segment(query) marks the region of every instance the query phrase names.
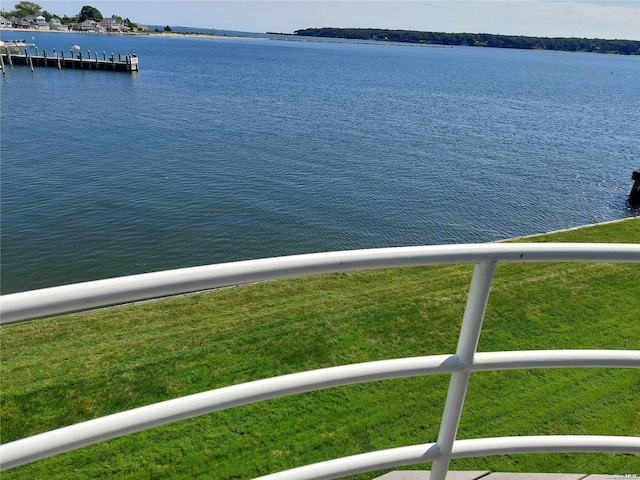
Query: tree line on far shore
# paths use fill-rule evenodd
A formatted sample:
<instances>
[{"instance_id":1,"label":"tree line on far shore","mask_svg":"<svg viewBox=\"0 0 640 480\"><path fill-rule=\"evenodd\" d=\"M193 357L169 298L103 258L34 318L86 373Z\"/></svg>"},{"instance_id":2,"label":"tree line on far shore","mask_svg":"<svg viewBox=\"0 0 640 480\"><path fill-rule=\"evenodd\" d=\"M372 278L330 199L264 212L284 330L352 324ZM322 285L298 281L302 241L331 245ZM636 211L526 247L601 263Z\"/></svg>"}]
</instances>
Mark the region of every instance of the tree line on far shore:
<instances>
[{"instance_id":1,"label":"tree line on far shore","mask_svg":"<svg viewBox=\"0 0 640 480\"><path fill-rule=\"evenodd\" d=\"M575 38L556 38L482 34L429 32L406 30L395 30L364 28L341 28L325 27L323 28L311 28L296 30L294 34L300 36L307 36L361 40L390 41L394 42L460 46L478 46L500 48L531 49L602 53L632 55L640 55L640 41Z\"/></svg>"}]
</instances>

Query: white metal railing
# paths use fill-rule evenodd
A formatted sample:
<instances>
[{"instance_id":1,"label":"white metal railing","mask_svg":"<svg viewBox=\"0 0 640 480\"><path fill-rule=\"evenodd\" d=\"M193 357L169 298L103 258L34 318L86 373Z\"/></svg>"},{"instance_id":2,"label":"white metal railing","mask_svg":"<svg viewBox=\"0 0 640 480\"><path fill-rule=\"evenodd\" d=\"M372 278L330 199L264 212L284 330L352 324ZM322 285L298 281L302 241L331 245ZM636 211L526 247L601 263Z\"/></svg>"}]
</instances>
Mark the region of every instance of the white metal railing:
<instances>
[{"instance_id":1,"label":"white metal railing","mask_svg":"<svg viewBox=\"0 0 640 480\"><path fill-rule=\"evenodd\" d=\"M381 268L468 263L475 265L456 352L452 354L387 360L315 370L235 385L162 402L106 416L0 445L0 471L101 441L199 415L279 397L338 386L386 379L446 373L452 374L437 442L368 453L328 461L261 477L270 480L308 480L331 479L368 471L432 461L431 480L444 480L451 459L515 453L562 452L595 452L640 453L640 438L615 436L549 436L513 437L455 440L470 374L477 371L542 368L601 367L640 368L640 350L559 350L480 353L476 351L495 267L499 262L640 262L640 245L622 244L516 244L494 243L486 244L411 247L331 252L256 260L144 274L0 296L0 324L7 325L31 319L139 300L253 282L323 273Z\"/></svg>"}]
</instances>

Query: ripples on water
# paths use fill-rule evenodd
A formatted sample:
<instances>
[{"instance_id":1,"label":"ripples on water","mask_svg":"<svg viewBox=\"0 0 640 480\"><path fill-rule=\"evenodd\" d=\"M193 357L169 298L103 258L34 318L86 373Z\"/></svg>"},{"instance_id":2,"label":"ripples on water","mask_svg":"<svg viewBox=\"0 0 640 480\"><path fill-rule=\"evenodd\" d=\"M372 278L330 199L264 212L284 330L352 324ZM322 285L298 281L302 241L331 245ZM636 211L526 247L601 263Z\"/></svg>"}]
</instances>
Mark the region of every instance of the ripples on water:
<instances>
[{"instance_id":1,"label":"ripples on water","mask_svg":"<svg viewBox=\"0 0 640 480\"><path fill-rule=\"evenodd\" d=\"M632 57L472 48L443 48L274 41L38 34L35 43L48 50L78 42L84 50L135 51L142 60L138 74L41 69L12 68L2 80L2 293L59 284L162 269L279 255L352 248L487 241L637 215L626 207L632 169L638 168L640 111L630 106L640 104L640 59Z\"/></svg>"}]
</instances>

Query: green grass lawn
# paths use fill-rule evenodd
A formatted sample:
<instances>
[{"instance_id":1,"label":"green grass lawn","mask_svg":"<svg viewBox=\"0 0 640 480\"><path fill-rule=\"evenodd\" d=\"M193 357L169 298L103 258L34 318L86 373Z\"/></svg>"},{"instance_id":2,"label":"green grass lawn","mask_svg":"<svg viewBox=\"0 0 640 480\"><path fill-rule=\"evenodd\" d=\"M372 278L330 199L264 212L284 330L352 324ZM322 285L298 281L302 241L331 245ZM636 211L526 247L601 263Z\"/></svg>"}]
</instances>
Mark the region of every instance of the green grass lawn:
<instances>
[{"instance_id":1,"label":"green grass lawn","mask_svg":"<svg viewBox=\"0 0 640 480\"><path fill-rule=\"evenodd\" d=\"M454 352L473 266L461 265L342 273L263 283L3 327L0 331L0 422L2 443L70 424L143 405L247 381L323 367L376 360ZM2 479L176 478L243 479L328 459L381 449L436 441L448 384L448 374L335 388L209 414L94 445L2 473ZM640 349L640 264L503 264L497 268L478 351L546 349ZM640 374L632 369L547 369L473 373L457 438L562 434L638 435L640 431ZM453 461L450 468L518 472L640 473L639 456L604 454L541 454L501 456ZM640 243L640 218L532 238L525 241ZM349 478L371 479L385 472L377 472ZM431 468L428 463L409 468Z\"/></svg>"}]
</instances>

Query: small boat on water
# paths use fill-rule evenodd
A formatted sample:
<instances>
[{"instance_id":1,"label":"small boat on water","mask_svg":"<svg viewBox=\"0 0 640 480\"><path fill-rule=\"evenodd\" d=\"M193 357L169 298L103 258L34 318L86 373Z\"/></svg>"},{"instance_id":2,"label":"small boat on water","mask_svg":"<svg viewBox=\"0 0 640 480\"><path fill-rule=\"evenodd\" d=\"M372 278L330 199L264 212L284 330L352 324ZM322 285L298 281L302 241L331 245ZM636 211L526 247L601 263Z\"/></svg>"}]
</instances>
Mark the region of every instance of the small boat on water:
<instances>
[{"instance_id":1,"label":"small boat on water","mask_svg":"<svg viewBox=\"0 0 640 480\"><path fill-rule=\"evenodd\" d=\"M24 40L0 40L0 54L8 54L15 55L24 54L27 49L31 47L35 47L35 44L31 43L28 43Z\"/></svg>"}]
</instances>

